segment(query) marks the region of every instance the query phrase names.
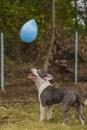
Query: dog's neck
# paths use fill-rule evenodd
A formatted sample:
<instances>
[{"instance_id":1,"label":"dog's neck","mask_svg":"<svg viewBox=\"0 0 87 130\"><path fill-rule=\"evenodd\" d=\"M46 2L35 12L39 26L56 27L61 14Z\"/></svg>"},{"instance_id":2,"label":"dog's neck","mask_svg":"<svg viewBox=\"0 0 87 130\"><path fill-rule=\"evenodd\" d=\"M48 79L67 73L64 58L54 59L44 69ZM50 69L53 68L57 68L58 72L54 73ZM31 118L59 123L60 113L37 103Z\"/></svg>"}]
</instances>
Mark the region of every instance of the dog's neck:
<instances>
[{"instance_id":1,"label":"dog's neck","mask_svg":"<svg viewBox=\"0 0 87 130\"><path fill-rule=\"evenodd\" d=\"M38 90L38 97L40 102L40 96L41 94L44 90L45 89L49 86L53 86L52 85L48 80L41 79L41 78L35 81L35 82L37 86Z\"/></svg>"},{"instance_id":2,"label":"dog's neck","mask_svg":"<svg viewBox=\"0 0 87 130\"><path fill-rule=\"evenodd\" d=\"M35 82L37 86L38 90L43 87L43 88L48 86L52 84L47 80L43 80L45 79L38 78Z\"/></svg>"}]
</instances>

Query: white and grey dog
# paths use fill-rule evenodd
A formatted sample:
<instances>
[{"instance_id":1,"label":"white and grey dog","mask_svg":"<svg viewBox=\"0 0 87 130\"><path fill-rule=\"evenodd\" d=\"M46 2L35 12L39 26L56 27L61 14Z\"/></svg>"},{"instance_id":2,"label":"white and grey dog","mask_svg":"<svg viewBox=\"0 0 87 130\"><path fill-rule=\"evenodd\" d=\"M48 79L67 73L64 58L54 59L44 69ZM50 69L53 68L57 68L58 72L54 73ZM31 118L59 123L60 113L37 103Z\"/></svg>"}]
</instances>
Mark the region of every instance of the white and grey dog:
<instances>
[{"instance_id":1,"label":"white and grey dog","mask_svg":"<svg viewBox=\"0 0 87 130\"><path fill-rule=\"evenodd\" d=\"M53 77L49 74L47 74L43 71L35 69L37 68L33 68L32 67L31 72L28 77L29 78L33 80L36 84L38 89L38 96L40 104L40 119L41 121L44 120L45 114L45 109L47 106L47 113L48 119L49 121L52 117L52 105L61 103L62 101L62 112L64 119L64 124L68 119L68 115L67 113L72 106L76 104L77 111L80 118L82 124L86 123L85 122L85 119L81 110L83 102L82 104L82 102L81 97L79 93L73 90L66 88L61 87L55 88L49 81L53 79Z\"/></svg>"}]
</instances>

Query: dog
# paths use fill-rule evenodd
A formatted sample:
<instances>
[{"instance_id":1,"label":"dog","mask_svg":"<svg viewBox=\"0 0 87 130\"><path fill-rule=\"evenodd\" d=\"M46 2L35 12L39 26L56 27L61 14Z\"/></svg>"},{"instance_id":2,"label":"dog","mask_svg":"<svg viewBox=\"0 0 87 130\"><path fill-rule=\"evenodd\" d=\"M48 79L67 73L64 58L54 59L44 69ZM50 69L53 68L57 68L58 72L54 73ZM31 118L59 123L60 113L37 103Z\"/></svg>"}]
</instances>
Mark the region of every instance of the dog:
<instances>
[{"instance_id":1,"label":"dog","mask_svg":"<svg viewBox=\"0 0 87 130\"><path fill-rule=\"evenodd\" d=\"M33 80L36 84L38 89L38 96L40 104L40 121L43 121L45 116L45 108L47 108L47 112L48 120L51 120L52 118L52 105L53 105L57 104L62 103L62 112L64 119L63 125L64 124L67 122L68 118L68 112L70 108L76 104L77 111L82 124L86 123L85 122L85 118L84 117L81 109L83 104L82 101L80 94L78 92L68 88L58 87L57 88L52 85L49 81L53 79L52 75L48 74L47 74L43 71L35 68L31 68L31 72L28 76L28 78Z\"/></svg>"}]
</instances>

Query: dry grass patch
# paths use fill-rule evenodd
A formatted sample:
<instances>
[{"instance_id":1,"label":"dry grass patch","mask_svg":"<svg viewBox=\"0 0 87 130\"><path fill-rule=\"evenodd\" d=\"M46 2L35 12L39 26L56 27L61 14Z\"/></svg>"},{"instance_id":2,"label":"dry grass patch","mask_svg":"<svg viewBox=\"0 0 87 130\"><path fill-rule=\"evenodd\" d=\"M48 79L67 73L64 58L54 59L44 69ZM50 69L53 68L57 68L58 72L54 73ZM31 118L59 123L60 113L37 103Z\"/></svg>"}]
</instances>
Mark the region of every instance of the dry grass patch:
<instances>
[{"instance_id":1,"label":"dry grass patch","mask_svg":"<svg viewBox=\"0 0 87 130\"><path fill-rule=\"evenodd\" d=\"M0 130L64 130L62 129L67 130L86 130L87 128L87 124L83 126L82 126L76 113L77 112L72 109L71 109L69 113L70 117L70 121L65 125L62 125L63 119L61 112L61 106L55 106L55 108L53 110L53 120L49 122L45 120L44 122L40 122L39 119L39 105L38 101L34 99L34 101L31 105L29 104L25 105L21 105L20 103L16 105L11 105L11 103L8 107L2 106L0 106ZM85 117L87 114L87 108L85 105L84 109Z\"/></svg>"}]
</instances>

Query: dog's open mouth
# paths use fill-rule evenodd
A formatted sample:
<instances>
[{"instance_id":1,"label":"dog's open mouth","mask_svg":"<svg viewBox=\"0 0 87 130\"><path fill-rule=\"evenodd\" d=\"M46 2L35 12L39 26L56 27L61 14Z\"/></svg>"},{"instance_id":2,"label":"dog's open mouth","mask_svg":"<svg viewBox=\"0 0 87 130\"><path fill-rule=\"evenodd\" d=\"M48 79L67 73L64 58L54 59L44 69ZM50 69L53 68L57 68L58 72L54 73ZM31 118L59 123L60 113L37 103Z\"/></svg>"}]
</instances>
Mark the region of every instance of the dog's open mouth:
<instances>
[{"instance_id":1,"label":"dog's open mouth","mask_svg":"<svg viewBox=\"0 0 87 130\"><path fill-rule=\"evenodd\" d=\"M31 73L28 75L28 78L32 79L36 79L37 77L37 76Z\"/></svg>"}]
</instances>

